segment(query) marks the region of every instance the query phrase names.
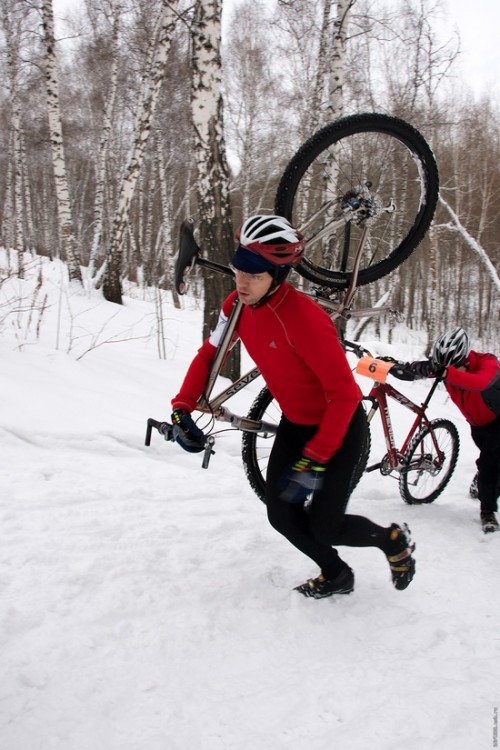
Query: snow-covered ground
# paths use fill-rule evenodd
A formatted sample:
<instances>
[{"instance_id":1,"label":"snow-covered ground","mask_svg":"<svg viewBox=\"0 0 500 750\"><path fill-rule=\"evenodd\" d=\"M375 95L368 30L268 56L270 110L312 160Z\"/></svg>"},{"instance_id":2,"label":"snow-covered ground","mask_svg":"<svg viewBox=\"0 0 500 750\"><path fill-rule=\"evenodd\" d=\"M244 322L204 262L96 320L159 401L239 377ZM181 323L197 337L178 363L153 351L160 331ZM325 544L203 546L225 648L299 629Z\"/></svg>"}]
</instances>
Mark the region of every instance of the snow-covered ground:
<instances>
[{"instance_id":1,"label":"snow-covered ground","mask_svg":"<svg viewBox=\"0 0 500 750\"><path fill-rule=\"evenodd\" d=\"M0 639L0 750L386 750L480 750L495 747L497 712L500 704L499 607L500 534L482 534L477 503L467 496L476 453L463 419L440 390L432 405L432 415L450 417L462 435L459 465L448 488L431 506L405 506L393 479L373 474L363 476L349 507L381 524L407 521L416 543L417 575L404 593L392 588L387 562L379 550L341 549L356 575L356 592L339 600L306 600L291 589L315 573L315 566L268 526L264 507L249 488L241 465L239 432L221 437L208 471L201 468L200 455L190 455L154 434L151 448L143 445L147 418L170 419L170 402L200 341L201 312L188 300L176 311L165 296L162 310L166 359L159 359L157 302L129 296L121 308L104 302L100 295L68 290L60 264L43 262L43 285L35 298L35 277L0 285L0 454ZM421 355L416 337L397 349L379 345L405 359ZM243 413L262 385L258 381L234 401ZM419 400L426 386L414 383L399 386ZM375 452L384 450L374 425ZM14 299L23 302L11 313ZM360 379L364 392L371 382Z\"/></svg>"}]
</instances>

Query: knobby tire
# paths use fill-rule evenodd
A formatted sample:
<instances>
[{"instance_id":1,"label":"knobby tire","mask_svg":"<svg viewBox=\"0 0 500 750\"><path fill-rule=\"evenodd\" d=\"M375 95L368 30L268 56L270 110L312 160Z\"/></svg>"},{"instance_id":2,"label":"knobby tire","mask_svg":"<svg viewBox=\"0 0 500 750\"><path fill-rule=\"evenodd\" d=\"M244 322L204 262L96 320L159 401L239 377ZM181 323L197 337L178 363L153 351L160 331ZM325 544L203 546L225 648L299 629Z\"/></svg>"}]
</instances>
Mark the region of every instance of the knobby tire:
<instances>
[{"instance_id":1,"label":"knobby tire","mask_svg":"<svg viewBox=\"0 0 500 750\"><path fill-rule=\"evenodd\" d=\"M274 435L265 438L261 434L250 432L244 432L242 438L242 459L246 475L250 485L261 501L265 503L266 479L268 459L274 442ZM256 397L248 413L248 418L254 420L262 420L278 425L281 418L281 409L266 386L264 387ZM352 479L350 492L352 492L360 480L365 470L369 456L371 439L369 427L366 427L365 440L361 446L359 460Z\"/></svg>"},{"instance_id":2,"label":"knobby tire","mask_svg":"<svg viewBox=\"0 0 500 750\"><path fill-rule=\"evenodd\" d=\"M405 453L403 470L399 479L399 487L402 498L408 504L427 504L433 502L442 492L449 482L456 466L459 450L460 442L458 430L453 423L445 419L435 419L417 433L410 443ZM432 433L444 456L441 467L438 473L434 475L425 469L418 469L418 462L422 460L427 461L431 460L435 467L439 465L439 458L432 437ZM405 471L404 467L411 467L413 462L416 468Z\"/></svg>"},{"instance_id":3,"label":"knobby tire","mask_svg":"<svg viewBox=\"0 0 500 750\"><path fill-rule=\"evenodd\" d=\"M411 255L424 236L434 216L439 190L438 170L433 153L423 136L412 126L399 118L375 113L365 113L342 118L321 129L305 142L288 164L279 183L275 200L275 212L286 217L297 227L303 230L307 241L306 254L296 271L314 283L341 291L348 287L352 273L353 256L365 222L369 223L368 241L363 252L358 279L359 286L373 282L390 273ZM357 217L333 231L321 232L333 222L345 216L349 206L360 208ZM392 212L382 210L389 205L395 206Z\"/></svg>"}]
</instances>

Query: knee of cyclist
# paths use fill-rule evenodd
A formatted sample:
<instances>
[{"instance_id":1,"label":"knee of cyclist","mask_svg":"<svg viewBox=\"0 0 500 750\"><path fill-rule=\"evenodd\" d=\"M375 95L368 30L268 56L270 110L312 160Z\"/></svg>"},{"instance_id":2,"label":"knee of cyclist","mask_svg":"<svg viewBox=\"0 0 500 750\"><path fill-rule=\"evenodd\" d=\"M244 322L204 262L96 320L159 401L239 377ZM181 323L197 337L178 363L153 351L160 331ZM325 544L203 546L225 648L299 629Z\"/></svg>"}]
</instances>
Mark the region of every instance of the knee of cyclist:
<instances>
[{"instance_id":1,"label":"knee of cyclist","mask_svg":"<svg viewBox=\"0 0 500 750\"><path fill-rule=\"evenodd\" d=\"M491 456L484 452L483 452L479 457L476 463L479 474L478 479L480 480L489 475L495 475L498 471L498 456Z\"/></svg>"},{"instance_id":2,"label":"knee of cyclist","mask_svg":"<svg viewBox=\"0 0 500 750\"><path fill-rule=\"evenodd\" d=\"M338 532L341 522L341 520L337 523L331 519L326 523L324 519L318 518L311 517L309 526L310 532L316 542L326 546L334 546L338 536Z\"/></svg>"},{"instance_id":3,"label":"knee of cyclist","mask_svg":"<svg viewBox=\"0 0 500 750\"><path fill-rule=\"evenodd\" d=\"M282 500L275 494L266 492L266 507L268 520L271 526L280 533L284 533L292 526L296 523L296 514L301 511L302 506L295 505Z\"/></svg>"},{"instance_id":4,"label":"knee of cyclist","mask_svg":"<svg viewBox=\"0 0 500 750\"><path fill-rule=\"evenodd\" d=\"M266 508L268 520L272 527L279 531L283 524L282 519L282 513L280 513L280 506L270 494L266 492Z\"/></svg>"}]
</instances>

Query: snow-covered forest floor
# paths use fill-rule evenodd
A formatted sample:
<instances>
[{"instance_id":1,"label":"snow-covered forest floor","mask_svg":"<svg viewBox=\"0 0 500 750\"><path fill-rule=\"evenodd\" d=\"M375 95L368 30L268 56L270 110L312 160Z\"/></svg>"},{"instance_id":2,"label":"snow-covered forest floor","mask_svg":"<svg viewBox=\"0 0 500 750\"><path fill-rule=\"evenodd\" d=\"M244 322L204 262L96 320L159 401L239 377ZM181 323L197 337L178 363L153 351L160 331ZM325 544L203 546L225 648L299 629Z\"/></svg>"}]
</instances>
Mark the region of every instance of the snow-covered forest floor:
<instances>
[{"instance_id":1,"label":"snow-covered forest floor","mask_svg":"<svg viewBox=\"0 0 500 750\"><path fill-rule=\"evenodd\" d=\"M240 433L227 433L218 440L209 470L202 470L200 459L154 435L151 447L143 445L147 418L170 419L170 402L200 341L201 311L192 299L183 300L184 310L175 310L165 292L162 310L166 359L159 359L157 299L135 292L120 308L105 302L99 293L85 293L68 287L61 263L41 262L42 284L35 299L38 259L24 281L13 279L0 285L0 480L0 670L0 750L328 750L332 749L479 750L494 747L500 692L499 659L499 602L500 534L482 534L477 503L467 496L476 454L467 425L441 390L431 405L432 416L446 416L456 423L462 437L459 464L447 490L430 506L405 506L394 480L377 474L364 475L349 508L382 524L407 521L416 543L417 575L404 593L392 588L387 562L379 550L341 549L356 575L355 593L339 600L305 600L291 589L316 572L315 567L268 526L264 507L248 486L240 460ZM420 356L423 337L403 331L399 347L378 342L379 352L409 359ZM242 414L263 384L256 382L233 401ZM421 401L426 387L420 382L397 386ZM384 447L374 424L374 449L381 457ZM368 391L371 382L360 377L362 389Z\"/></svg>"}]
</instances>

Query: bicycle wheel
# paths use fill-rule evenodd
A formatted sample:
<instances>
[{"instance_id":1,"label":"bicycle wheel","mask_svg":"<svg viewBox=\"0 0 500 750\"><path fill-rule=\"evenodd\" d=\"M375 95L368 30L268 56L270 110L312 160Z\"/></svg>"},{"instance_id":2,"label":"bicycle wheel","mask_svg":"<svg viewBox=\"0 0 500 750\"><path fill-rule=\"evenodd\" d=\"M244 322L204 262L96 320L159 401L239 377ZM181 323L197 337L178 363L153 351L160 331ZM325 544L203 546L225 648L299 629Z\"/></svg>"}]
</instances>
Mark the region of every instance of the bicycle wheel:
<instances>
[{"instance_id":1,"label":"bicycle wheel","mask_svg":"<svg viewBox=\"0 0 500 750\"><path fill-rule=\"evenodd\" d=\"M252 488L260 499L265 503L265 493L267 466L275 435L264 436L256 433L244 432L242 439L242 459L246 475ZM273 398L269 390L265 386L258 394L251 407L248 414L248 419L261 420L278 425L281 418L281 410L278 404ZM355 468L351 483L350 492L352 492L360 480L365 470L370 452L371 437L368 425L364 440L360 447L359 460Z\"/></svg>"},{"instance_id":2,"label":"bicycle wheel","mask_svg":"<svg viewBox=\"0 0 500 750\"><path fill-rule=\"evenodd\" d=\"M351 278L355 256L364 226L368 230L366 242L360 258L358 286L368 284L390 273L410 255L422 239L432 220L437 202L439 186L438 170L432 151L423 137L415 128L399 118L375 113L366 113L343 118L324 127L303 144L287 166L278 186L275 202L275 213L286 217L303 232L307 240L306 255L297 268L298 272L310 281L341 291L347 287Z\"/></svg>"},{"instance_id":3,"label":"bicycle wheel","mask_svg":"<svg viewBox=\"0 0 500 750\"><path fill-rule=\"evenodd\" d=\"M244 432L242 438L242 459L246 475L252 488L260 499L265 503L265 485L267 465L274 440L274 434L267 437L257 433ZM249 419L263 420L277 425L281 418L281 409L268 389L264 387L256 397L247 415Z\"/></svg>"},{"instance_id":4,"label":"bicycle wheel","mask_svg":"<svg viewBox=\"0 0 500 750\"><path fill-rule=\"evenodd\" d=\"M423 504L433 502L447 485L454 471L457 462L460 441L457 429L453 423L444 419L435 419L417 433L410 443L404 455L404 464L399 480L400 493L404 501L409 504Z\"/></svg>"},{"instance_id":5,"label":"bicycle wheel","mask_svg":"<svg viewBox=\"0 0 500 750\"><path fill-rule=\"evenodd\" d=\"M371 449L371 434L369 425L367 424L368 429L365 434L364 439L360 446L359 457L352 480L349 494L353 494L352 493L358 484L366 470Z\"/></svg>"}]
</instances>

